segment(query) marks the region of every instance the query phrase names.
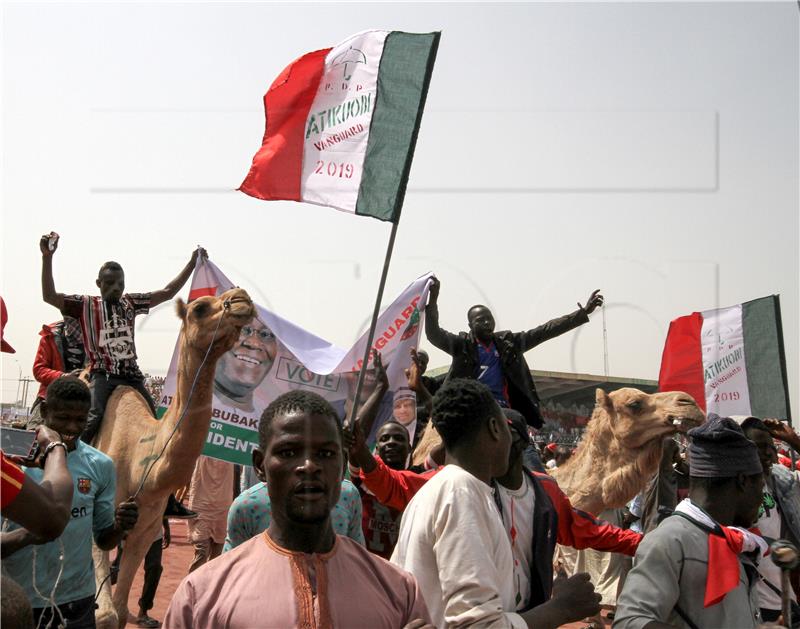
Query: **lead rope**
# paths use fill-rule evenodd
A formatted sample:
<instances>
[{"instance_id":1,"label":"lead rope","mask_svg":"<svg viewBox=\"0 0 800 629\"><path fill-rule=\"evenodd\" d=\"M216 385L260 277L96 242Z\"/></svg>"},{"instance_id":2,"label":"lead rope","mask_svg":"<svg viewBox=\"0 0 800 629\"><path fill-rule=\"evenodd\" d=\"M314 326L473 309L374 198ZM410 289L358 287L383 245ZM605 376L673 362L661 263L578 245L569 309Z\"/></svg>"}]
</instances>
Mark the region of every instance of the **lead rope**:
<instances>
[{"instance_id":1,"label":"lead rope","mask_svg":"<svg viewBox=\"0 0 800 629\"><path fill-rule=\"evenodd\" d=\"M59 538L60 549L59 562L59 571L54 585L49 596L47 596L39 590L36 581L36 572L37 550L38 546L34 545L32 549L32 584L34 591L42 600L49 601L56 610L59 617L59 624L66 627L66 620L55 602L55 593L63 574L64 562L64 549L63 540ZM10 520L4 518L2 526L2 532L8 532L10 525ZM41 622L43 616L40 616L36 629L40 629ZM55 612L50 621L46 627L50 627L55 617Z\"/></svg>"},{"instance_id":2,"label":"lead rope","mask_svg":"<svg viewBox=\"0 0 800 629\"><path fill-rule=\"evenodd\" d=\"M33 547L32 585L35 592L40 598L49 602L52 610L50 621L46 624L45 629L50 629L53 625L57 613L59 620L59 627L66 627L66 621L55 600L55 594L63 574L64 564L64 547L63 540L59 537L60 552L59 557L59 570L53 587L49 596L45 596L39 589L36 582L37 545ZM40 629L41 624L44 617L44 613L41 614L37 623L36 629Z\"/></svg>"},{"instance_id":3,"label":"lead rope","mask_svg":"<svg viewBox=\"0 0 800 629\"><path fill-rule=\"evenodd\" d=\"M609 371L608 346L607 339L606 313L605 310L605 300L601 306L602 319L603 337L604 365L604 376L608 379Z\"/></svg>"}]
</instances>

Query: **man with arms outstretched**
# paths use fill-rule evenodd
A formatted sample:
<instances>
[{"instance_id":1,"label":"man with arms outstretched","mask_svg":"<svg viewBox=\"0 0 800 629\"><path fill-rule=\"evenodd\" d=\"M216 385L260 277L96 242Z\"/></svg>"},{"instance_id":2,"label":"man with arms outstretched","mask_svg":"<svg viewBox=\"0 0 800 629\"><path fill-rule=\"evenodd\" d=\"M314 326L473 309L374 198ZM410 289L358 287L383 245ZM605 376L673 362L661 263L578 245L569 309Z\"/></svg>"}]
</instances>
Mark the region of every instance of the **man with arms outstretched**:
<instances>
[{"instance_id":1,"label":"man with arms outstretched","mask_svg":"<svg viewBox=\"0 0 800 629\"><path fill-rule=\"evenodd\" d=\"M439 327L438 300L440 285L439 279L433 278L430 288L425 320L425 330L427 338L433 345L449 354L453 359L447 379L462 378L475 378L487 386L501 407L509 407L522 413L529 425L539 429L543 423L539 407L539 398L524 353L541 343L561 335L589 321L589 315L604 302L598 288L591 294L585 307L578 304L578 310L529 330L515 333L508 331L495 332L495 320L490 310L484 305L474 305L467 312L469 331L454 334Z\"/></svg>"}]
</instances>

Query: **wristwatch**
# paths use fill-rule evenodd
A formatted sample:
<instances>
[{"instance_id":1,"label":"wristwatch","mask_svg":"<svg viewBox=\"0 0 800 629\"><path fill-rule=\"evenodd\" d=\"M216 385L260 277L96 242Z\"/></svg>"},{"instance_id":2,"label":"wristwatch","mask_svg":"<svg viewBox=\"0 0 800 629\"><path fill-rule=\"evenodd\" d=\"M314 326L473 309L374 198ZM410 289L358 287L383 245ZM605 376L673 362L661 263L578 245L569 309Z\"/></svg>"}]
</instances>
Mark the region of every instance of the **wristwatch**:
<instances>
[{"instance_id":1,"label":"wristwatch","mask_svg":"<svg viewBox=\"0 0 800 629\"><path fill-rule=\"evenodd\" d=\"M41 463L43 469L45 464L47 457L52 450L56 447L64 447L65 457L68 452L67 445L62 441L55 441L49 443L46 447L42 456Z\"/></svg>"}]
</instances>

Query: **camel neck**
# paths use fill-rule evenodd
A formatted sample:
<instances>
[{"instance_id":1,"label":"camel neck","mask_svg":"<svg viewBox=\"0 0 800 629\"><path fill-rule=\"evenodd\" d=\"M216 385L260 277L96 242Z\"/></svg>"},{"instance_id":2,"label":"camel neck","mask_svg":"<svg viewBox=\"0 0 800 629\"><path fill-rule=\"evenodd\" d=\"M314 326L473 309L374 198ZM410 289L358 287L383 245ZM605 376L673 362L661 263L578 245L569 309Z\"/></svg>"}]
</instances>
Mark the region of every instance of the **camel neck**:
<instances>
[{"instance_id":1,"label":"camel neck","mask_svg":"<svg viewBox=\"0 0 800 629\"><path fill-rule=\"evenodd\" d=\"M157 453L166 446L164 454L158 463L159 471L155 476L174 486L189 483L197 457L203 449L212 417L212 399L213 361L208 361L203 365L203 356L192 350L184 343L181 347L181 355L177 370L176 391L167 411L162 419L157 440Z\"/></svg>"}]
</instances>

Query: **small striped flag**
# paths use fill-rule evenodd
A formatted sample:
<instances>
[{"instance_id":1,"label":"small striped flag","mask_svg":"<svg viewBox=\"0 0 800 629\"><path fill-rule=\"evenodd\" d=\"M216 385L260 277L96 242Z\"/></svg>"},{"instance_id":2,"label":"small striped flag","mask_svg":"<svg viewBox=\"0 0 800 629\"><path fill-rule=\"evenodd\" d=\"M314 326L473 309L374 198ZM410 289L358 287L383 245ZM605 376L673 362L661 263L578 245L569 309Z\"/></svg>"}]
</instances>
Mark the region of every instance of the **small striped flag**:
<instances>
[{"instance_id":1,"label":"small striped flag","mask_svg":"<svg viewBox=\"0 0 800 629\"><path fill-rule=\"evenodd\" d=\"M704 410L723 416L741 415L790 419L789 399L779 300L777 294L725 308L693 313L671 321L663 353L659 381L659 391L683 391L693 396Z\"/></svg>"},{"instance_id":2,"label":"small striped flag","mask_svg":"<svg viewBox=\"0 0 800 629\"><path fill-rule=\"evenodd\" d=\"M261 148L255 155L250 171L239 189L250 196L266 200L293 200L328 206L347 212L397 222L400 214L421 119L441 33L416 34L393 31L371 30L356 34L334 47L306 54L289 65L272 84L264 97L266 128Z\"/></svg>"}]
</instances>

